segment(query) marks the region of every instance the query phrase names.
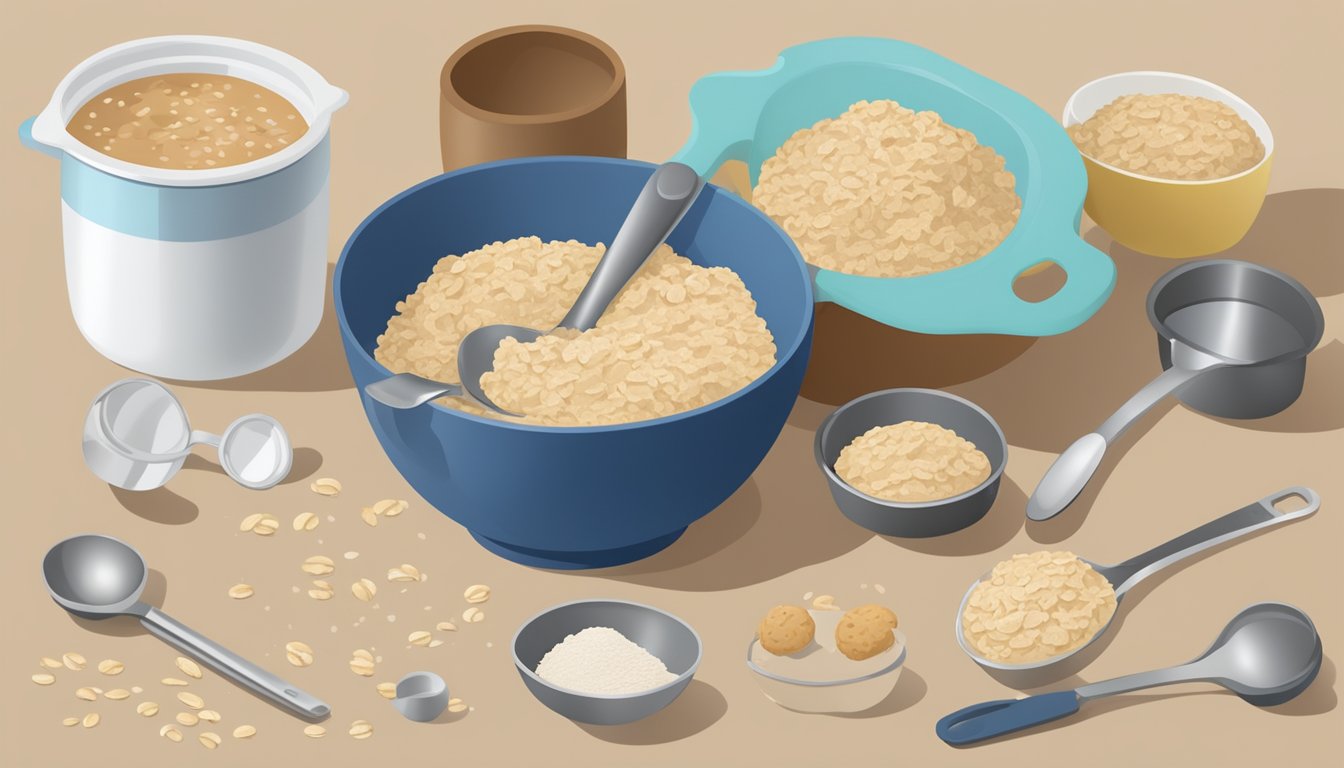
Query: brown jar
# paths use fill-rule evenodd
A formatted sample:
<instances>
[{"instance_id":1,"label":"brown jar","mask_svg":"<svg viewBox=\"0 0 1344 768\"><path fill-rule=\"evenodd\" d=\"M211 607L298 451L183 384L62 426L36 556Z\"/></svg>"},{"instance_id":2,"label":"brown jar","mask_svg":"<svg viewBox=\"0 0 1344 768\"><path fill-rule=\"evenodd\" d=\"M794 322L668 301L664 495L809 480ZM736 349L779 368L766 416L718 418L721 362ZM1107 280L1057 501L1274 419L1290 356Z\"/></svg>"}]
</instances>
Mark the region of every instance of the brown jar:
<instances>
[{"instance_id":1,"label":"brown jar","mask_svg":"<svg viewBox=\"0 0 1344 768\"><path fill-rule=\"evenodd\" d=\"M448 59L441 73L440 128L442 159L445 171L504 158L545 155L627 156L627 121L624 65L614 50L596 37L574 30L553 26L527 25L493 30L468 41Z\"/></svg>"}]
</instances>

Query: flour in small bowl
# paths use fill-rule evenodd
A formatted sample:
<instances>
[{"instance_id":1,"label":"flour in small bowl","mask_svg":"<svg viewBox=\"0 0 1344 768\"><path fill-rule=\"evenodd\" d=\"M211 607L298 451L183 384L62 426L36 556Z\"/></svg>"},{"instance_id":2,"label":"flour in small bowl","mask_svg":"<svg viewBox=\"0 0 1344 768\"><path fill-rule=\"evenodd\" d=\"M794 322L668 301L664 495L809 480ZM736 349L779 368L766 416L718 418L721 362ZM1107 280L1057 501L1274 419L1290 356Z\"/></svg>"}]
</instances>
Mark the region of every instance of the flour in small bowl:
<instances>
[{"instance_id":1,"label":"flour in small bowl","mask_svg":"<svg viewBox=\"0 0 1344 768\"><path fill-rule=\"evenodd\" d=\"M556 686L584 693L609 695L642 693L674 681L678 676L670 672L662 661L614 629L603 627L590 627L568 636L544 655L535 671L539 677Z\"/></svg>"}]
</instances>

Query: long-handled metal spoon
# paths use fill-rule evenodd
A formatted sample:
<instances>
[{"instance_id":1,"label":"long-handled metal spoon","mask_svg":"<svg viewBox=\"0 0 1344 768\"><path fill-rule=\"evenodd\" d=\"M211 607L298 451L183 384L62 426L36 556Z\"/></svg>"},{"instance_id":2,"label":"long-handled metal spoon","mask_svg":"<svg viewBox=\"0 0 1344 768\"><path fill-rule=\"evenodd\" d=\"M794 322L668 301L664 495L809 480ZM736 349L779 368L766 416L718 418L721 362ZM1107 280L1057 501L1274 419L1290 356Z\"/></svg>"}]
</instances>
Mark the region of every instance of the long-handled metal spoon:
<instances>
[{"instance_id":1,"label":"long-handled metal spoon","mask_svg":"<svg viewBox=\"0 0 1344 768\"><path fill-rule=\"evenodd\" d=\"M1304 487L1289 487L1213 520L1148 551L1116 565L1103 565L1086 561L1113 586L1118 604L1140 582L1161 570L1215 546L1267 528L1290 522L1313 514L1320 507L1320 498L1312 489ZM988 669L1015 673L1061 666L1064 661L1079 654L1103 636L1111 627L1113 621L1108 621L1088 642L1074 650L1040 661L1023 664L1009 664L988 660L977 654L964 637L961 623L969 598L983 577L970 587L963 598L957 617L956 637L963 651L980 665ZM1305 502L1303 506L1290 512L1280 512L1275 505L1294 497L1299 497Z\"/></svg>"},{"instance_id":2,"label":"long-handled metal spoon","mask_svg":"<svg viewBox=\"0 0 1344 768\"><path fill-rule=\"evenodd\" d=\"M326 718L331 712L327 704L200 635L140 599L146 584L148 569L144 560L134 548L116 538L87 534L69 538L54 545L43 559L43 577L51 597L67 611L86 618L101 619L121 615L136 616L149 631L161 639L195 657L221 674L234 680L297 715L312 720Z\"/></svg>"},{"instance_id":3,"label":"long-handled metal spoon","mask_svg":"<svg viewBox=\"0 0 1344 768\"><path fill-rule=\"evenodd\" d=\"M1190 682L1210 682L1227 688L1255 706L1275 706L1296 697L1312 683L1322 665L1322 643L1310 618L1303 611L1284 603L1261 603L1249 606L1232 619L1209 648L1197 658L1183 665L1133 674L1064 691L1042 694L1022 699L1006 699L973 705L939 719L935 729L938 736L949 745L966 745L1060 719L1077 712L1082 704L1097 698L1159 686Z\"/></svg>"},{"instance_id":4,"label":"long-handled metal spoon","mask_svg":"<svg viewBox=\"0 0 1344 768\"><path fill-rule=\"evenodd\" d=\"M669 235L693 203L703 186L703 181L690 167L671 161L656 168L635 201L627 217L570 311L556 327L586 331L595 326L608 306L653 252ZM459 384L440 382L409 373L400 373L366 386L365 392L380 403L399 409L413 408L443 396L468 396L497 412L514 415L493 403L480 386L480 376L493 370L495 350L505 338L513 337L520 343L528 343L550 332L510 324L493 324L473 330L460 343L458 357Z\"/></svg>"}]
</instances>

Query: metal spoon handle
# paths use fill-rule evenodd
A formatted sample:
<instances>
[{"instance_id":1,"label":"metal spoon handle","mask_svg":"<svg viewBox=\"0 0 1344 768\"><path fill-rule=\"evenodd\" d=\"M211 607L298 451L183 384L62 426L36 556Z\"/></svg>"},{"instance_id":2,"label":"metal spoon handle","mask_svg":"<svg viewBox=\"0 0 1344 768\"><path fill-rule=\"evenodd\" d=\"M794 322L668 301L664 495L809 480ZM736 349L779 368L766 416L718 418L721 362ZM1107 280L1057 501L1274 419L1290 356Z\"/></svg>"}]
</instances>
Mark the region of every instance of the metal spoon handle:
<instances>
[{"instance_id":1,"label":"metal spoon handle","mask_svg":"<svg viewBox=\"0 0 1344 768\"><path fill-rule=\"evenodd\" d=\"M704 183L691 167L670 161L656 168L638 196L623 224L570 311L559 323L559 327L587 330L595 326L607 307L658 246L665 240L692 204Z\"/></svg>"},{"instance_id":2,"label":"metal spoon handle","mask_svg":"<svg viewBox=\"0 0 1344 768\"><path fill-rule=\"evenodd\" d=\"M1162 400L1190 382L1206 369L1196 370L1172 366L1150 382L1132 396L1094 432L1085 435L1074 442L1057 458L1044 475L1029 500L1027 512L1030 519L1040 521L1053 517L1067 507L1081 492L1098 468L1108 446L1124 432L1132 423Z\"/></svg>"},{"instance_id":3,"label":"metal spoon handle","mask_svg":"<svg viewBox=\"0 0 1344 768\"><path fill-rule=\"evenodd\" d=\"M457 397L463 396L463 388L457 384L439 382L409 373L400 373L367 385L364 391L373 400L393 408L402 409L414 408L442 396Z\"/></svg>"},{"instance_id":4,"label":"metal spoon handle","mask_svg":"<svg viewBox=\"0 0 1344 768\"><path fill-rule=\"evenodd\" d=\"M1082 686L1072 692L1076 695L1081 703L1102 697L1154 687L1190 682L1206 681L1212 679L1201 659L1181 665L1131 674Z\"/></svg>"},{"instance_id":5,"label":"metal spoon handle","mask_svg":"<svg viewBox=\"0 0 1344 768\"><path fill-rule=\"evenodd\" d=\"M322 701L222 647L153 607L149 607L141 619L142 624L154 635L200 660L221 674L245 686L286 709L308 719L320 719L330 715L330 707Z\"/></svg>"},{"instance_id":6,"label":"metal spoon handle","mask_svg":"<svg viewBox=\"0 0 1344 768\"><path fill-rule=\"evenodd\" d=\"M1103 569L1103 573L1113 584L1118 598L1149 576L1180 561L1218 545L1263 529L1282 524L1310 515L1319 508L1320 498L1312 489L1304 487L1290 487L1222 516L1120 564ZM1288 513L1279 512L1274 505L1292 496L1299 496L1307 502L1302 508Z\"/></svg>"}]
</instances>

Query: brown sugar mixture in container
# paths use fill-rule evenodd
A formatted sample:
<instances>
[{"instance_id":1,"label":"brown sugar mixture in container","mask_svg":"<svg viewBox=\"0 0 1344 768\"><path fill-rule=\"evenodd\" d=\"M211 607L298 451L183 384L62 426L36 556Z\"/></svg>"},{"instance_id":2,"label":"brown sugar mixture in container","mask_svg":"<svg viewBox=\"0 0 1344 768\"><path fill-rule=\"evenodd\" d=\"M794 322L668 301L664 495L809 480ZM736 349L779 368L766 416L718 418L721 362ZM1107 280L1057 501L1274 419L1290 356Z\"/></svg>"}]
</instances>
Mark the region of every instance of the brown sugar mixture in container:
<instances>
[{"instance_id":1,"label":"brown sugar mixture in container","mask_svg":"<svg viewBox=\"0 0 1344 768\"><path fill-rule=\"evenodd\" d=\"M220 74L184 73L159 75L123 82L95 96L75 113L66 127L69 133L88 146L112 158L141 165L176 170L206 169L239 165L279 152L302 137L310 127L294 105L279 94L252 82Z\"/></svg>"}]
</instances>

